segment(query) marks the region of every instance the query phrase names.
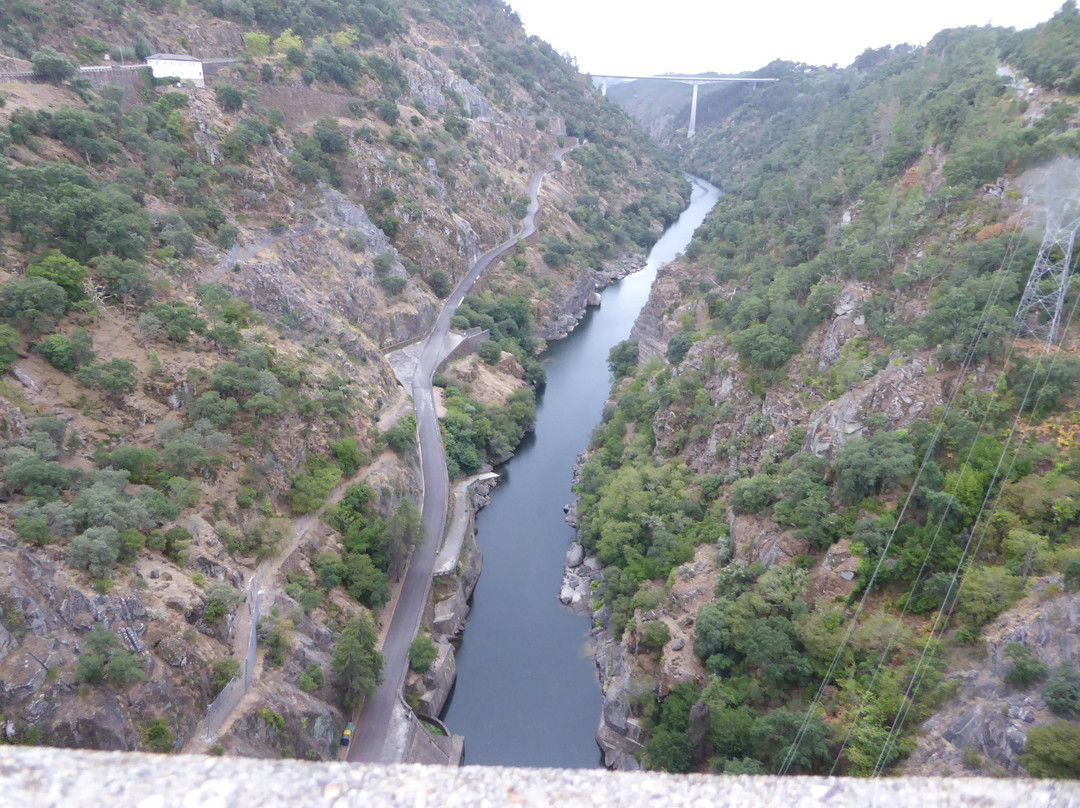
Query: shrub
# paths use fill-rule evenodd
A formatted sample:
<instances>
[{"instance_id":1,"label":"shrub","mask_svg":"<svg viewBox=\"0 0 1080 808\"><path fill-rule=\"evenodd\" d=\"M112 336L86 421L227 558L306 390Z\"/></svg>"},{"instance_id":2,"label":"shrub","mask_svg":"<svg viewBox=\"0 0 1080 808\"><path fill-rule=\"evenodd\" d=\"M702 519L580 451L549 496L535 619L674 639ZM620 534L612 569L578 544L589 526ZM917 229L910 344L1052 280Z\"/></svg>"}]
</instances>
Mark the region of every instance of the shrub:
<instances>
[{"instance_id":1,"label":"shrub","mask_svg":"<svg viewBox=\"0 0 1080 808\"><path fill-rule=\"evenodd\" d=\"M104 669L106 658L103 654L89 654L83 653L79 658L74 678L75 683L85 683L94 685L101 684L104 679Z\"/></svg>"},{"instance_id":2,"label":"shrub","mask_svg":"<svg viewBox=\"0 0 1080 808\"><path fill-rule=\"evenodd\" d=\"M380 285L389 295L400 295L405 289L407 285L406 279L399 276L389 276L380 278Z\"/></svg>"},{"instance_id":3,"label":"shrub","mask_svg":"<svg viewBox=\"0 0 1080 808\"><path fill-rule=\"evenodd\" d=\"M389 448L400 456L404 456L416 446L416 423L415 416L411 413L407 413L395 424L384 432L383 435Z\"/></svg>"},{"instance_id":4,"label":"shrub","mask_svg":"<svg viewBox=\"0 0 1080 808\"><path fill-rule=\"evenodd\" d=\"M395 254L391 251L385 251L378 254L375 258L373 264L374 273L378 276L384 276L392 269L396 261Z\"/></svg>"},{"instance_id":5,"label":"shrub","mask_svg":"<svg viewBox=\"0 0 1080 808\"><path fill-rule=\"evenodd\" d=\"M652 651L660 651L671 640L670 631L666 623L661 620L654 620L645 624L645 626L641 634L641 646Z\"/></svg>"},{"instance_id":6,"label":"shrub","mask_svg":"<svg viewBox=\"0 0 1080 808\"><path fill-rule=\"evenodd\" d=\"M142 668L142 659L136 654L125 651L119 651L109 658L106 670L106 678L109 683L118 687L125 687L145 678L145 674Z\"/></svg>"},{"instance_id":7,"label":"shrub","mask_svg":"<svg viewBox=\"0 0 1080 808\"><path fill-rule=\"evenodd\" d=\"M34 72L52 83L59 84L78 75L78 66L75 61L48 46L44 46L39 50L33 53L31 59L34 68Z\"/></svg>"},{"instance_id":8,"label":"shrub","mask_svg":"<svg viewBox=\"0 0 1080 808\"><path fill-rule=\"evenodd\" d=\"M211 695L215 696L223 690L233 678L239 674L241 666L237 660L230 658L223 658L214 661L212 665L212 672L210 678L210 683Z\"/></svg>"},{"instance_id":9,"label":"shrub","mask_svg":"<svg viewBox=\"0 0 1080 808\"><path fill-rule=\"evenodd\" d=\"M67 309L69 301L65 291L54 282L43 277L15 277L0 285L0 317L10 319L19 329L35 334L39 333L51 322L63 316Z\"/></svg>"},{"instance_id":10,"label":"shrub","mask_svg":"<svg viewBox=\"0 0 1080 808\"><path fill-rule=\"evenodd\" d=\"M28 266L25 273L27 277L37 277L54 282L64 290L70 303L74 303L86 297L85 290L85 284L87 277L87 270L85 266L61 253L54 251L48 254L35 263Z\"/></svg>"},{"instance_id":11,"label":"shrub","mask_svg":"<svg viewBox=\"0 0 1080 808\"><path fill-rule=\"evenodd\" d=\"M432 639L426 634L421 633L414 638L409 649L409 666L418 673L424 673L428 672L438 655L438 648Z\"/></svg>"},{"instance_id":12,"label":"shrub","mask_svg":"<svg viewBox=\"0 0 1080 808\"><path fill-rule=\"evenodd\" d=\"M72 353L70 341L63 334L52 334L37 347L38 352L55 368L64 372L71 372L75 370L75 365Z\"/></svg>"},{"instance_id":13,"label":"shrub","mask_svg":"<svg viewBox=\"0 0 1080 808\"><path fill-rule=\"evenodd\" d=\"M435 270L427 276L426 281L434 294L440 299L444 299L450 294L453 289L452 282L449 275L443 270Z\"/></svg>"},{"instance_id":14,"label":"shrub","mask_svg":"<svg viewBox=\"0 0 1080 808\"><path fill-rule=\"evenodd\" d=\"M208 600L203 612L204 618L209 622L214 622L235 608L241 602L242 594L230 584L225 582L215 582L210 586Z\"/></svg>"},{"instance_id":15,"label":"shrub","mask_svg":"<svg viewBox=\"0 0 1080 808\"><path fill-rule=\"evenodd\" d=\"M306 667L304 672L300 674L297 680L297 685L302 691L309 692L322 688L325 682L323 669L317 662L311 662Z\"/></svg>"},{"instance_id":16,"label":"shrub","mask_svg":"<svg viewBox=\"0 0 1080 808\"><path fill-rule=\"evenodd\" d=\"M1043 691L1043 696L1049 709L1056 714L1065 717L1080 718L1080 677L1071 661L1065 659L1054 671L1047 681Z\"/></svg>"},{"instance_id":17,"label":"shrub","mask_svg":"<svg viewBox=\"0 0 1080 808\"><path fill-rule=\"evenodd\" d=\"M752 477L739 480L732 486L730 497L730 504L732 509L739 513L758 513L774 503L777 496L777 485L771 476L758 474Z\"/></svg>"},{"instance_id":18,"label":"shrub","mask_svg":"<svg viewBox=\"0 0 1080 808\"><path fill-rule=\"evenodd\" d=\"M693 343L692 336L686 332L679 332L672 337L669 341L667 349L667 359L672 364L679 364L685 357Z\"/></svg>"},{"instance_id":19,"label":"shrub","mask_svg":"<svg viewBox=\"0 0 1080 808\"><path fill-rule=\"evenodd\" d=\"M136 383L136 367L130 360L119 358L114 358L104 362L98 362L88 366L79 371L77 379L80 383L97 388L105 392L107 396L115 398L134 390Z\"/></svg>"},{"instance_id":20,"label":"shrub","mask_svg":"<svg viewBox=\"0 0 1080 808\"><path fill-rule=\"evenodd\" d=\"M345 437L331 443L330 450L338 466L346 476L352 476L363 464L366 459L360 449L356 439L351 437Z\"/></svg>"},{"instance_id":21,"label":"shrub","mask_svg":"<svg viewBox=\"0 0 1080 808\"><path fill-rule=\"evenodd\" d=\"M325 498L334 488L340 480L342 473L339 468L330 466L323 461L323 464L309 463L308 470L294 478L288 496L292 511L297 514L309 513L316 510L323 505Z\"/></svg>"},{"instance_id":22,"label":"shrub","mask_svg":"<svg viewBox=\"0 0 1080 808\"><path fill-rule=\"evenodd\" d=\"M146 724L143 730L143 736L146 743L152 751L160 753L167 753L173 748L174 739L166 719L160 717L153 719Z\"/></svg>"},{"instance_id":23,"label":"shrub","mask_svg":"<svg viewBox=\"0 0 1080 808\"><path fill-rule=\"evenodd\" d=\"M228 112L232 112L239 111L243 105L243 92L236 86L220 80L215 87L216 98L222 109Z\"/></svg>"},{"instance_id":24,"label":"shrub","mask_svg":"<svg viewBox=\"0 0 1080 808\"><path fill-rule=\"evenodd\" d=\"M1080 778L1080 729L1064 720L1059 720L1049 725L1032 728L1027 735L1025 750L1019 759L1020 764L1026 768L1031 776L1036 777L1071 779Z\"/></svg>"},{"instance_id":25,"label":"shrub","mask_svg":"<svg viewBox=\"0 0 1080 808\"><path fill-rule=\"evenodd\" d=\"M478 347L477 352L480 358L486 363L493 366L498 362L502 355L502 351L499 343L489 340L484 342Z\"/></svg>"},{"instance_id":26,"label":"shrub","mask_svg":"<svg viewBox=\"0 0 1080 808\"><path fill-rule=\"evenodd\" d=\"M1046 664L1032 655L1032 650L1019 643L1009 643L1003 651L1006 656L1015 661L1004 676L1005 681L1017 687L1028 687L1045 678L1048 670Z\"/></svg>"},{"instance_id":27,"label":"shrub","mask_svg":"<svg viewBox=\"0 0 1080 808\"><path fill-rule=\"evenodd\" d=\"M343 242L348 249L353 252L362 252L367 249L368 243L366 235L361 230L347 230L343 237Z\"/></svg>"}]
</instances>

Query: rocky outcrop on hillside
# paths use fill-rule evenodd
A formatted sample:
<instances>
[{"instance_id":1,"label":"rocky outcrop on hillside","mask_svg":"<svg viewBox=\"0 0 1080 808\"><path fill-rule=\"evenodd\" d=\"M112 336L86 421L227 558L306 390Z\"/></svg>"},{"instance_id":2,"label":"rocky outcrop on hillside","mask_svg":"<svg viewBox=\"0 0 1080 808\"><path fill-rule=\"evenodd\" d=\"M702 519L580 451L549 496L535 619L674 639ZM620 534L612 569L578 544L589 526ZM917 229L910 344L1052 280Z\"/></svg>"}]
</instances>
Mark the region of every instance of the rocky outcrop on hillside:
<instances>
[{"instance_id":1,"label":"rocky outcrop on hillside","mask_svg":"<svg viewBox=\"0 0 1080 808\"><path fill-rule=\"evenodd\" d=\"M51 556L22 547L0 533L0 711L7 739L95 749L133 750L140 747L143 725L157 716L169 715L171 731L180 741L188 735L204 712L209 687L201 672L209 659L229 655L218 634L229 634L229 620L222 618L218 626L208 627L203 620L204 598L174 566L161 560L139 564L129 584L107 595L86 590L80 576ZM140 661L144 679L122 688L81 684L73 664L90 652L84 645L86 634L96 625L114 632L122 646L117 650L136 654Z\"/></svg>"},{"instance_id":2,"label":"rocky outcrop on hillside","mask_svg":"<svg viewBox=\"0 0 1080 808\"><path fill-rule=\"evenodd\" d=\"M639 251L635 250L615 259L606 261L602 270L582 268L570 287L553 291L546 305L543 318L538 328L538 336L547 341L559 340L567 336L581 320L589 306L597 305L595 294L611 283L630 274L643 265L645 256Z\"/></svg>"},{"instance_id":3,"label":"rocky outcrop on hillside","mask_svg":"<svg viewBox=\"0 0 1080 808\"><path fill-rule=\"evenodd\" d=\"M1047 709L1039 684L1026 688L1008 685L1003 678L1015 661L1004 652L1009 643L1021 644L1052 670L1064 660L1080 659L1080 594L1055 595L1049 590L1060 588L1060 575L1031 582L1029 597L997 619L986 630L976 652L965 656L956 653L948 678L958 684L958 694L923 724L913 752L902 768L907 776L936 776L970 774L1022 776L1026 773L1019 762L1029 729L1049 723L1056 717Z\"/></svg>"}]
</instances>

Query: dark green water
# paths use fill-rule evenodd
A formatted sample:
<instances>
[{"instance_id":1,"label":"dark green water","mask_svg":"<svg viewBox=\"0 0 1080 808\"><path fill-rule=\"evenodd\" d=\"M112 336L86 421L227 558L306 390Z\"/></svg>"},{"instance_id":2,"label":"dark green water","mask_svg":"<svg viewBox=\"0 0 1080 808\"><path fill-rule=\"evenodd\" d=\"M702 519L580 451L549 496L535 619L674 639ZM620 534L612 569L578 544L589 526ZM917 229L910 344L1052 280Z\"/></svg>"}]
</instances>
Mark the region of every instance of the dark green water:
<instances>
[{"instance_id":1,"label":"dark green water","mask_svg":"<svg viewBox=\"0 0 1080 808\"><path fill-rule=\"evenodd\" d=\"M649 293L658 268L684 250L694 231L719 197L718 189L695 177L691 204L651 250L645 268L604 290L601 309L591 311L568 338L554 344L544 358L548 382L538 404L536 428L509 462L496 470L504 476L489 505L477 518L477 539L485 558L457 661L458 679L444 719L452 733L464 735L466 764L582 768L599 766L601 755L593 737L599 720L601 700L594 660L586 653L590 619L573 614L558 601L565 555L575 533L564 521L563 506L573 499L570 489L573 465L599 418L611 384L606 359L611 346L626 338Z\"/></svg>"}]
</instances>

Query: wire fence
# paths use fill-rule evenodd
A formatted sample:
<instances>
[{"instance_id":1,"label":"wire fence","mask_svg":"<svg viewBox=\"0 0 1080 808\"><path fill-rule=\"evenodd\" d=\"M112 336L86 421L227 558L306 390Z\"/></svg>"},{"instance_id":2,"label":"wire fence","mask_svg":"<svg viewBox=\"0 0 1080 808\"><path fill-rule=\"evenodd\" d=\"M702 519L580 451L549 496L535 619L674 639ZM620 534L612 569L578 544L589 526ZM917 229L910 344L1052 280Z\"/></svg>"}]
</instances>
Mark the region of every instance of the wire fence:
<instances>
[{"instance_id":1,"label":"wire fence","mask_svg":"<svg viewBox=\"0 0 1080 808\"><path fill-rule=\"evenodd\" d=\"M240 672L235 676L230 681L207 708L206 723L206 740L210 742L245 695L253 680L257 640L257 627L259 615L259 589L253 575L249 587L248 606L250 617L248 648Z\"/></svg>"}]
</instances>

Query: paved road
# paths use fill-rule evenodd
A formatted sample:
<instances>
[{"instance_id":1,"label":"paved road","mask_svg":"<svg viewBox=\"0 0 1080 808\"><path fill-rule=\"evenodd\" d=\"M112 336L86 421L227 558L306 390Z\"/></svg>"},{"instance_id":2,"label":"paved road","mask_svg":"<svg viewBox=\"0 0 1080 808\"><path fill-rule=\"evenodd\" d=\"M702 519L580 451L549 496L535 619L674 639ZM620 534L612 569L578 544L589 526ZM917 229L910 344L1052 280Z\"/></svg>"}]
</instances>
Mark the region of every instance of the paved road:
<instances>
[{"instance_id":1,"label":"paved road","mask_svg":"<svg viewBox=\"0 0 1080 808\"><path fill-rule=\"evenodd\" d=\"M555 168L551 166L532 175L528 187L530 203L520 231L478 259L447 300L432 331L425 340L413 381L412 393L416 409L424 490L422 509L425 539L413 554L382 650L384 658L384 681L373 698L367 700L356 720L356 729L347 757L350 762L400 763L402 750L390 746L386 742L395 705L399 701L407 669L408 648L417 632L430 589L435 561L445 530L448 507L449 481L431 387L432 377L444 354L444 345L452 315L481 273L498 257L535 232L535 217L539 208L538 193L543 177ZM574 147L561 148L553 155L553 161L559 160Z\"/></svg>"}]
</instances>

